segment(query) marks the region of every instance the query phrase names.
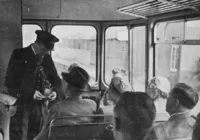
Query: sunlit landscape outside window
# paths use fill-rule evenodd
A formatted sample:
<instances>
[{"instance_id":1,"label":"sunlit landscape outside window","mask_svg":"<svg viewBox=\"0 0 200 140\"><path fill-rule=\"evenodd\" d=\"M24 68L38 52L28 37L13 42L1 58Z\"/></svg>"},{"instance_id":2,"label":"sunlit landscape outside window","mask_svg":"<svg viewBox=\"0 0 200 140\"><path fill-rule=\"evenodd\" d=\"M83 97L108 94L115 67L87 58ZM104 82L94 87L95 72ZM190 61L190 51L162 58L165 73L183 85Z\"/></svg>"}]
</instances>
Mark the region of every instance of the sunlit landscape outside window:
<instances>
[{"instance_id":1,"label":"sunlit landscape outside window","mask_svg":"<svg viewBox=\"0 0 200 140\"><path fill-rule=\"evenodd\" d=\"M106 84L109 84L112 77L112 70L115 68L123 68L127 70L128 71L129 64L128 53L128 31L127 27L123 26L113 26L108 28L107 27L105 34L106 39L105 44L105 80Z\"/></svg>"},{"instance_id":2,"label":"sunlit landscape outside window","mask_svg":"<svg viewBox=\"0 0 200 140\"><path fill-rule=\"evenodd\" d=\"M52 53L52 57L55 63L57 70L59 74L64 71L67 71L69 67L72 63L76 63L80 66L82 67L89 73L90 77L90 83L92 83L96 81L96 33L97 35L95 28L91 26L86 26L66 25L57 25L52 28L52 34L53 34L58 37L60 41L59 42L55 44L55 48L53 52Z\"/></svg>"},{"instance_id":3,"label":"sunlit landscape outside window","mask_svg":"<svg viewBox=\"0 0 200 140\"><path fill-rule=\"evenodd\" d=\"M36 31L37 30L41 30L41 27L39 25L29 24L24 24L26 25L22 25L23 39L23 47L28 47L30 44L35 42L36 38L35 30Z\"/></svg>"}]
</instances>

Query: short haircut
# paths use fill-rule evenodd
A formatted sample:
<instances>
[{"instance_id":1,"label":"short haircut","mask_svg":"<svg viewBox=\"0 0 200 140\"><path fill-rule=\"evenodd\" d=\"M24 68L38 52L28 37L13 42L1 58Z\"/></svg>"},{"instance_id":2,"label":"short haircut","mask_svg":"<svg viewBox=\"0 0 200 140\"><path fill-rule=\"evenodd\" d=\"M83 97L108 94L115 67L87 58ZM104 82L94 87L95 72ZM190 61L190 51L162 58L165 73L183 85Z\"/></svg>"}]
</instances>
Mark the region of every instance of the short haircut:
<instances>
[{"instance_id":1,"label":"short haircut","mask_svg":"<svg viewBox=\"0 0 200 140\"><path fill-rule=\"evenodd\" d=\"M188 85L184 83L177 83L172 90L172 95L177 99L178 99L181 105L189 109L191 109L195 106L196 106L197 103L199 99L198 94L193 88Z\"/></svg>"},{"instance_id":2,"label":"short haircut","mask_svg":"<svg viewBox=\"0 0 200 140\"><path fill-rule=\"evenodd\" d=\"M116 115L115 121L117 121L116 124L116 128L113 128L120 131L123 133L128 133L132 136L130 137L133 138L136 140L141 140L145 139L149 132L151 128L155 118L156 109L153 101L146 93L142 92L126 92L122 93L119 99L114 108L114 111Z\"/></svg>"}]
</instances>

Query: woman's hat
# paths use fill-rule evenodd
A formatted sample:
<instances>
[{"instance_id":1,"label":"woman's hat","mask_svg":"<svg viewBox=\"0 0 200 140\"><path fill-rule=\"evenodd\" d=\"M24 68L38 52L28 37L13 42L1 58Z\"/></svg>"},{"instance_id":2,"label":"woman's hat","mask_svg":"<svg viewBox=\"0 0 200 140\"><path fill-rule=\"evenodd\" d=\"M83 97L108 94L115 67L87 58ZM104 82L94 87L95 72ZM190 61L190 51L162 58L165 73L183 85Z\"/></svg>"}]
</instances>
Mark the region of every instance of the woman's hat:
<instances>
[{"instance_id":1,"label":"woman's hat","mask_svg":"<svg viewBox=\"0 0 200 140\"><path fill-rule=\"evenodd\" d=\"M170 92L170 83L168 79L164 77L160 76L156 76L152 78L149 83L150 84L154 85L154 86L163 92L168 93Z\"/></svg>"},{"instance_id":2,"label":"woman's hat","mask_svg":"<svg viewBox=\"0 0 200 140\"><path fill-rule=\"evenodd\" d=\"M82 68L78 66L74 66L69 72L70 73L62 72L61 74L63 78L67 83L72 85L78 88L79 90L84 91L90 91L90 87L88 83L90 78L89 74Z\"/></svg>"},{"instance_id":3,"label":"woman's hat","mask_svg":"<svg viewBox=\"0 0 200 140\"><path fill-rule=\"evenodd\" d=\"M161 97L161 98L165 99L167 98L170 91L170 83L168 79L164 77L160 76L155 76L157 77L153 77L150 81L147 88L147 94L154 100L155 100Z\"/></svg>"}]
</instances>

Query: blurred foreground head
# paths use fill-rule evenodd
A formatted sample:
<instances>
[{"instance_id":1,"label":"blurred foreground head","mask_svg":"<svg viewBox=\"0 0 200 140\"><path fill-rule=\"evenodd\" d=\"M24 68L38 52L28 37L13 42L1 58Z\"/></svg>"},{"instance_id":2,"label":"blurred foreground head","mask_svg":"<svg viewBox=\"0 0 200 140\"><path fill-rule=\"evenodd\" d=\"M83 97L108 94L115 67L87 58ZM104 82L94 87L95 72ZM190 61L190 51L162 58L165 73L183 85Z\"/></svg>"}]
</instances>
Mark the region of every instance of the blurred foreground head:
<instances>
[{"instance_id":1,"label":"blurred foreground head","mask_svg":"<svg viewBox=\"0 0 200 140\"><path fill-rule=\"evenodd\" d=\"M114 134L115 140L144 140L148 134L151 128L155 118L156 109L153 101L146 93L140 92L124 92L120 97L116 104L114 108Z\"/></svg>"}]
</instances>

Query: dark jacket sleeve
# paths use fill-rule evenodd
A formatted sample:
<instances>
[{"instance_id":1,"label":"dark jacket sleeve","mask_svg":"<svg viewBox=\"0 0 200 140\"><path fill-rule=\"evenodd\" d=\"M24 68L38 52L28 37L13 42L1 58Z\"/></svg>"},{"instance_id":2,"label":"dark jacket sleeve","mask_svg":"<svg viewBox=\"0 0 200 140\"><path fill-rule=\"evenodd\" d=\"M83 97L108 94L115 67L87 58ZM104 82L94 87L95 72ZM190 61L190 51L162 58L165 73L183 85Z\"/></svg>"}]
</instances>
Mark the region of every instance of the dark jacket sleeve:
<instances>
[{"instance_id":1,"label":"dark jacket sleeve","mask_svg":"<svg viewBox=\"0 0 200 140\"><path fill-rule=\"evenodd\" d=\"M23 102L28 104L32 99L33 101L33 94L35 90L34 89L32 86L28 86L31 85L29 81L33 81L32 80L28 75L26 79L25 69L26 70L25 66L25 62L23 59L23 53L22 49L17 49L15 50L14 50L9 61L9 62L6 75L5 78L5 86L7 87L8 93L9 94L12 96L17 97L17 102L14 104L21 104L23 99ZM26 94L23 93L27 92L26 93ZM25 80L28 79L30 80ZM26 87L25 85L26 82Z\"/></svg>"},{"instance_id":2,"label":"dark jacket sleeve","mask_svg":"<svg viewBox=\"0 0 200 140\"><path fill-rule=\"evenodd\" d=\"M15 97L19 98L21 95L21 73L23 73L22 69L23 65L23 62L21 58L21 52L18 50L14 50L9 61L5 78L5 85L7 88L9 94Z\"/></svg>"}]
</instances>

